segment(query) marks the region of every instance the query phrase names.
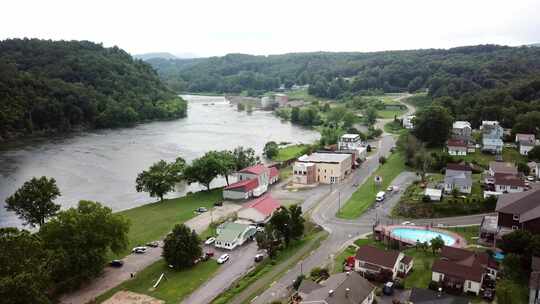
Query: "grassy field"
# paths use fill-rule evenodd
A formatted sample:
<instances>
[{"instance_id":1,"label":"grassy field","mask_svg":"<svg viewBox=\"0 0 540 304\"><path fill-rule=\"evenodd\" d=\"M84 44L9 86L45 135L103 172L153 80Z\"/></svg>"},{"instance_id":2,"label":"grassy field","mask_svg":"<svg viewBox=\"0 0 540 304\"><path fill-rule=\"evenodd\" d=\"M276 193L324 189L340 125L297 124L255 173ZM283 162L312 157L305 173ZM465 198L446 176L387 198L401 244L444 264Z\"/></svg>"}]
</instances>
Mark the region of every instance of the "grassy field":
<instances>
[{"instance_id":1,"label":"grassy field","mask_svg":"<svg viewBox=\"0 0 540 304\"><path fill-rule=\"evenodd\" d=\"M307 89L301 89L299 90L294 90L286 92L289 98L289 100L302 100L309 103L315 101L319 100L319 98L315 96L309 94Z\"/></svg>"},{"instance_id":2,"label":"grassy field","mask_svg":"<svg viewBox=\"0 0 540 304\"><path fill-rule=\"evenodd\" d=\"M304 150L309 145L302 144L298 144L296 145L292 145L280 148L279 147L279 152L277 156L272 159L273 160L278 162L285 161L296 158L302 155Z\"/></svg>"},{"instance_id":3,"label":"grassy field","mask_svg":"<svg viewBox=\"0 0 540 304\"><path fill-rule=\"evenodd\" d=\"M323 231L313 231L300 240L293 243L287 248L280 252L278 256L273 260L267 258L259 264L251 271L233 284L232 287L221 294L211 303L214 304L222 304L229 303L238 295L248 288L252 284L266 276L272 276L268 283L269 284L275 280L280 274L272 275L271 271L282 263L286 263L291 267L297 263L302 257L295 259L290 259L303 248L308 245L312 248L317 248L320 243L325 237L327 233ZM267 285L263 284L263 290Z\"/></svg>"},{"instance_id":4,"label":"grassy field","mask_svg":"<svg viewBox=\"0 0 540 304\"><path fill-rule=\"evenodd\" d=\"M468 244L475 244L476 242L476 238L478 238L479 234L480 226L472 226L468 227L457 227L445 228L443 229L448 230L459 234L465 238Z\"/></svg>"},{"instance_id":5,"label":"grassy field","mask_svg":"<svg viewBox=\"0 0 540 304\"><path fill-rule=\"evenodd\" d=\"M350 219L356 218L363 214L366 210L370 208L375 201L375 197L377 192L388 187L395 177L405 170L405 163L403 153L393 153L388 158L385 164L381 165L372 176L368 177L365 183L361 185L341 209L338 213L337 216L341 218ZM374 180L374 176L381 176L383 179L382 185L379 187L376 186Z\"/></svg>"},{"instance_id":6,"label":"grassy field","mask_svg":"<svg viewBox=\"0 0 540 304\"><path fill-rule=\"evenodd\" d=\"M166 301L166 303L178 303L210 278L218 270L219 266L213 259L206 262L202 262L187 270L181 271L173 271L168 268L164 260L160 260L146 268L142 271L138 273L134 279L127 281L103 294L97 298L96 303L100 303L108 299L118 291L125 290L144 294ZM165 277L154 291L152 287L162 273L165 273Z\"/></svg>"},{"instance_id":7,"label":"grassy field","mask_svg":"<svg viewBox=\"0 0 540 304\"><path fill-rule=\"evenodd\" d=\"M338 254L336 256L334 260L334 264L331 270L331 274L339 273L344 271L343 266L344 263L348 256L354 256L356 253L356 247L354 246L348 246L348 247Z\"/></svg>"},{"instance_id":8,"label":"grassy field","mask_svg":"<svg viewBox=\"0 0 540 304\"><path fill-rule=\"evenodd\" d=\"M291 176L293 172L292 173L293 169L292 166L288 166L284 168L281 168L279 171L279 178L280 180L284 180Z\"/></svg>"},{"instance_id":9,"label":"grassy field","mask_svg":"<svg viewBox=\"0 0 540 304\"><path fill-rule=\"evenodd\" d=\"M387 119L394 118L397 116L399 117L401 115L407 111L405 110L380 110L376 112L379 118Z\"/></svg>"},{"instance_id":10,"label":"grassy field","mask_svg":"<svg viewBox=\"0 0 540 304\"><path fill-rule=\"evenodd\" d=\"M458 160L462 160L476 164L484 168L488 168L490 162L495 160L495 156L491 154L487 154L483 153L478 149L474 153L470 153L465 156L453 156ZM502 155L504 161L515 163L516 162L526 162L526 158L519 154L518 150L511 148L504 148Z\"/></svg>"},{"instance_id":11,"label":"grassy field","mask_svg":"<svg viewBox=\"0 0 540 304\"><path fill-rule=\"evenodd\" d=\"M385 132L395 134L399 134L406 131L406 130L399 121L391 121L387 123L383 126Z\"/></svg>"},{"instance_id":12,"label":"grassy field","mask_svg":"<svg viewBox=\"0 0 540 304\"><path fill-rule=\"evenodd\" d=\"M129 244L128 248L123 252L113 258L120 258L130 253L132 247L162 238L172 229L175 224L182 223L192 218L197 215L194 210L199 207L211 208L215 202L221 199L222 195L221 189L217 189L209 192L205 191L194 193L184 197L166 200L162 203L158 202L149 204L123 211L117 213L127 217L131 222L130 230L128 234Z\"/></svg>"}]
</instances>

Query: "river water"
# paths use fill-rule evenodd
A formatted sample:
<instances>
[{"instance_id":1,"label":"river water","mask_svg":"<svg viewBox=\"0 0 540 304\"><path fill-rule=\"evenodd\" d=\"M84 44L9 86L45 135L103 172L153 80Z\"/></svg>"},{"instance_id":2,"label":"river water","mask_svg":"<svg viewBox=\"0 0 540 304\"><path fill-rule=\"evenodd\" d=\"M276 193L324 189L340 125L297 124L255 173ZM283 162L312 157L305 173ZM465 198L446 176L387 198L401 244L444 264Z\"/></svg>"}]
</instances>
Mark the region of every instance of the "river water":
<instances>
[{"instance_id":1,"label":"river water","mask_svg":"<svg viewBox=\"0 0 540 304\"><path fill-rule=\"evenodd\" d=\"M171 161L180 156L189 161L211 150L233 149L238 146L251 147L261 155L264 144L271 140L298 143L310 143L319 138L318 132L294 126L275 117L272 113L264 111L256 111L252 113L240 112L222 97L197 96L187 95L183 96L188 102L188 118L171 121L146 123L130 128L85 132L58 138L27 142L15 148L0 150L0 227L11 226L20 226L21 222L14 213L7 212L4 207L5 198L9 196L25 182L34 176L46 176L55 178L62 194L56 201L64 207L75 206L80 199L99 201L115 210L122 210L153 201L146 193L136 193L134 182L137 174L160 159ZM178 196L199 189L198 185L182 185L168 197ZM220 186L224 184L223 179L216 179L211 186Z\"/></svg>"}]
</instances>

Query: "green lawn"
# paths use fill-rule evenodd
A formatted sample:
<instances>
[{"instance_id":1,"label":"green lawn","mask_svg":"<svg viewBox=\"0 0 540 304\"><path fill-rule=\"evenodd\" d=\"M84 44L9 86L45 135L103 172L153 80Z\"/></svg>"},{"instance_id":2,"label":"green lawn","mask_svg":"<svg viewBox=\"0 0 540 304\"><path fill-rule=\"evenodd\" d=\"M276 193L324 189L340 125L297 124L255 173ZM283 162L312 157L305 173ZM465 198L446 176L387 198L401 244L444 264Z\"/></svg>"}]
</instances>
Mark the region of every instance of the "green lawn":
<instances>
[{"instance_id":1,"label":"green lawn","mask_svg":"<svg viewBox=\"0 0 540 304\"><path fill-rule=\"evenodd\" d=\"M144 294L166 301L166 303L179 303L182 299L188 295L209 279L218 270L219 266L213 259L206 262L202 262L187 270L181 271L173 271L168 268L164 260L160 260L136 274L135 278L125 282L101 295L96 299L96 303L100 303L108 299L118 291L126 290ZM151 288L163 272L166 279L163 279L155 290Z\"/></svg>"},{"instance_id":2,"label":"green lawn","mask_svg":"<svg viewBox=\"0 0 540 304\"><path fill-rule=\"evenodd\" d=\"M315 101L320 100L316 96L310 95L307 90L308 89L301 89L299 90L292 90L285 93L289 96L289 100L302 100L309 103Z\"/></svg>"},{"instance_id":3,"label":"green lawn","mask_svg":"<svg viewBox=\"0 0 540 304\"><path fill-rule=\"evenodd\" d=\"M365 183L358 188L337 214L338 217L348 219L353 219L358 217L364 213L369 208L370 208L375 201L376 192L383 190L384 191L393 180L396 177L403 171L405 170L405 162L403 154L396 152L389 156L385 164L381 165L372 176L368 177ZM379 188L375 184L374 179L375 176L382 176L383 180L382 184Z\"/></svg>"},{"instance_id":4,"label":"green lawn","mask_svg":"<svg viewBox=\"0 0 540 304\"><path fill-rule=\"evenodd\" d=\"M399 121L391 121L387 123L383 126L385 132L395 134L399 134L406 131L406 130Z\"/></svg>"},{"instance_id":5,"label":"green lawn","mask_svg":"<svg viewBox=\"0 0 540 304\"><path fill-rule=\"evenodd\" d=\"M292 166L287 166L287 167L279 169L279 178L280 180L284 180L288 178L292 175L293 171L292 173L293 169Z\"/></svg>"},{"instance_id":6,"label":"green lawn","mask_svg":"<svg viewBox=\"0 0 540 304\"><path fill-rule=\"evenodd\" d=\"M192 218L197 215L194 210L199 207L211 208L215 202L222 198L222 192L220 188L209 192L203 191L191 194L184 197L166 200L162 203L158 202L149 204L123 211L117 213L127 217L131 222L130 230L128 234L129 244L128 248L119 255L114 256L114 258L120 258L130 253L132 247L162 238L172 229L175 224L182 223Z\"/></svg>"},{"instance_id":7,"label":"green lawn","mask_svg":"<svg viewBox=\"0 0 540 304\"><path fill-rule=\"evenodd\" d=\"M405 110L379 110L378 109L377 114L379 118L387 119L394 118L397 116L399 117L401 115L407 111Z\"/></svg>"},{"instance_id":8,"label":"green lawn","mask_svg":"<svg viewBox=\"0 0 540 304\"><path fill-rule=\"evenodd\" d=\"M298 157L302 155L308 145L304 144L299 144L295 145L291 145L286 147L279 148L279 150L278 155L273 158L272 160L279 162L290 160Z\"/></svg>"},{"instance_id":9,"label":"green lawn","mask_svg":"<svg viewBox=\"0 0 540 304\"><path fill-rule=\"evenodd\" d=\"M336 255L334 262L333 269L331 269L331 273L333 274L341 272L344 272L343 265L348 256L354 256L356 253L356 247L354 246L348 246L348 247L343 250L343 251Z\"/></svg>"},{"instance_id":10,"label":"green lawn","mask_svg":"<svg viewBox=\"0 0 540 304\"><path fill-rule=\"evenodd\" d=\"M453 156L458 160L465 160L466 162L470 162L478 165L482 167L487 169L489 166L489 162L493 161L495 160L495 156L491 154L486 154L481 152L480 149L476 149L476 151L465 156ZM520 154L516 149L510 148L504 148L502 155L504 161L513 163L518 162L526 162L526 158Z\"/></svg>"},{"instance_id":11,"label":"green lawn","mask_svg":"<svg viewBox=\"0 0 540 304\"><path fill-rule=\"evenodd\" d=\"M461 227L443 228L445 229L459 234L465 238L468 244L474 244L476 243L476 239L477 237L478 239L480 226L472 226L468 227Z\"/></svg>"}]
</instances>

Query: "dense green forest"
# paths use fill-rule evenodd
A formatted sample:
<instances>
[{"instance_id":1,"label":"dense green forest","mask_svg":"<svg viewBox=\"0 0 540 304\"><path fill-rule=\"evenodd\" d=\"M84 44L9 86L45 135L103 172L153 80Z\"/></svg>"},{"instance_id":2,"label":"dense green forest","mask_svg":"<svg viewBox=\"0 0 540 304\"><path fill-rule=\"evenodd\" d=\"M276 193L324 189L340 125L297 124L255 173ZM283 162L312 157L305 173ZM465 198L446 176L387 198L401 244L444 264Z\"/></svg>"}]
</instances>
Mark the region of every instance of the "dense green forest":
<instances>
[{"instance_id":1,"label":"dense green forest","mask_svg":"<svg viewBox=\"0 0 540 304\"><path fill-rule=\"evenodd\" d=\"M438 102L449 109L454 118L470 120L476 127L484 119L500 120L505 127L512 127L521 113L540 110L540 47L511 47L492 45L480 45L447 49L435 49L362 53L300 53L266 56L255 56L239 54L231 54L221 57L170 60L154 58L147 61L157 69L161 78L175 91L238 93L244 91L254 95L283 86L287 88L295 84L309 84L309 93L322 98L350 100L352 96L365 94L373 90L392 92L427 90L429 98Z\"/></svg>"},{"instance_id":2,"label":"dense green forest","mask_svg":"<svg viewBox=\"0 0 540 304\"><path fill-rule=\"evenodd\" d=\"M13 39L0 41L0 138L10 138L45 131L66 131L83 128L98 128L128 126L140 121L177 118L186 116L186 102L165 86L151 66L140 60L134 59L126 52L116 47L105 48L101 45L86 41L56 41L32 39Z\"/></svg>"}]
</instances>

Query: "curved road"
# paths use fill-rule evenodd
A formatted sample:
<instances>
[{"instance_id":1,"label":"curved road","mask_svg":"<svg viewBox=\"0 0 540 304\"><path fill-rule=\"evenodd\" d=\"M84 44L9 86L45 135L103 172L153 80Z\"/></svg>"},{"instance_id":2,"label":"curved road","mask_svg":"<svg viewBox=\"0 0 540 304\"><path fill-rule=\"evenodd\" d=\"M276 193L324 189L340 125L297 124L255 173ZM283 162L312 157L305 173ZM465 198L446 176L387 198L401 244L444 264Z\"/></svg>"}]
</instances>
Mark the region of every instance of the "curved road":
<instances>
[{"instance_id":1,"label":"curved road","mask_svg":"<svg viewBox=\"0 0 540 304\"><path fill-rule=\"evenodd\" d=\"M401 222L389 217L391 209L399 200L400 194L417 178L413 172L402 172L391 184L398 186L400 192L391 194L384 202L373 207L356 220L350 220L340 219L335 216L341 205L349 199L356 189L353 184L363 184L379 166L378 160L380 156L387 156L395 143L395 139L392 135L384 133L378 144L377 152L370 157L345 181L339 185L335 185L329 194L317 204L312 213L312 218L314 222L321 226L331 234L313 253L290 270L277 281L272 283L271 287L254 299L251 303L264 304L287 297L288 293L287 287L303 272L308 273L312 268L324 265L333 265L335 255L361 235L372 232L372 228L378 219L381 223ZM414 220L418 224L443 224L449 226L471 225L480 223L483 215L474 215L470 216L433 219L424 219ZM411 115L416 109L407 103L408 111L404 115ZM378 120L377 127L382 128L385 123L391 120ZM409 96L408 94L396 98L397 102ZM314 205L308 206L303 205L303 209L311 209Z\"/></svg>"}]
</instances>

